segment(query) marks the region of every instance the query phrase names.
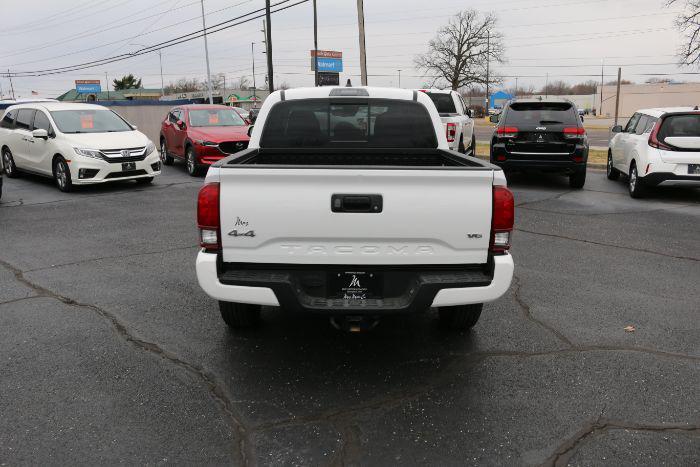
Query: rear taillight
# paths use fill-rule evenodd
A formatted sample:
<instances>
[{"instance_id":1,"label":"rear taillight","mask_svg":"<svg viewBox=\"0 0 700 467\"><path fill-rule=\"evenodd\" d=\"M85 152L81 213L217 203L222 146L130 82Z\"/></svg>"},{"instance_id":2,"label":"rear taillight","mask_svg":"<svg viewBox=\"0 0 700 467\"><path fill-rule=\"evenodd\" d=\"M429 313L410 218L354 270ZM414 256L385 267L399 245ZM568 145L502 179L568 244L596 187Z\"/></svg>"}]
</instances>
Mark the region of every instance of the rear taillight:
<instances>
[{"instance_id":1,"label":"rear taillight","mask_svg":"<svg viewBox=\"0 0 700 467\"><path fill-rule=\"evenodd\" d=\"M504 127L498 127L496 131L497 136L501 138L516 138L518 134L518 130L519 131L517 127L510 127L506 126Z\"/></svg>"},{"instance_id":2,"label":"rear taillight","mask_svg":"<svg viewBox=\"0 0 700 467\"><path fill-rule=\"evenodd\" d=\"M658 140L658 134L661 127L663 123L663 119L659 119L655 124L651 132L649 137L648 144L651 147L662 150L672 150L674 149L663 143Z\"/></svg>"},{"instance_id":3,"label":"rear taillight","mask_svg":"<svg viewBox=\"0 0 700 467\"><path fill-rule=\"evenodd\" d=\"M582 127L565 127L563 130L564 137L568 139L573 139L582 138L586 133L584 128Z\"/></svg>"},{"instance_id":4,"label":"rear taillight","mask_svg":"<svg viewBox=\"0 0 700 467\"><path fill-rule=\"evenodd\" d=\"M490 248L492 253L498 254L502 254L510 249L511 234L514 226L514 198L512 192L507 188L503 186L493 186L493 209Z\"/></svg>"},{"instance_id":5,"label":"rear taillight","mask_svg":"<svg viewBox=\"0 0 700 467\"><path fill-rule=\"evenodd\" d=\"M200 245L208 251L217 251L221 249L220 234L220 187L219 183L207 183L200 189L198 197L197 216L197 221L200 234Z\"/></svg>"},{"instance_id":6,"label":"rear taillight","mask_svg":"<svg viewBox=\"0 0 700 467\"><path fill-rule=\"evenodd\" d=\"M446 129L446 133L447 141L450 142L454 142L456 137L456 124L454 123L447 123Z\"/></svg>"}]
</instances>

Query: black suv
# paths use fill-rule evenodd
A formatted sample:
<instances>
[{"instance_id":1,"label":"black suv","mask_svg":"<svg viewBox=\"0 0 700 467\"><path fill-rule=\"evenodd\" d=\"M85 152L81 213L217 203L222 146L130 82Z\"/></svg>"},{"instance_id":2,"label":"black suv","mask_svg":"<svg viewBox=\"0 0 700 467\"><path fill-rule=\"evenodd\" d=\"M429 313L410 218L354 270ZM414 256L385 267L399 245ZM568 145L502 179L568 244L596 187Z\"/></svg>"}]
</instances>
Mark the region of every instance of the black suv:
<instances>
[{"instance_id":1,"label":"black suv","mask_svg":"<svg viewBox=\"0 0 700 467\"><path fill-rule=\"evenodd\" d=\"M572 102L561 100L518 100L507 103L500 115L492 115L490 121L498 123L492 138L490 148L490 161L507 172L515 170L537 170L568 174L571 188L581 188L585 185L586 170L589 148L588 140L576 107Z\"/></svg>"}]
</instances>

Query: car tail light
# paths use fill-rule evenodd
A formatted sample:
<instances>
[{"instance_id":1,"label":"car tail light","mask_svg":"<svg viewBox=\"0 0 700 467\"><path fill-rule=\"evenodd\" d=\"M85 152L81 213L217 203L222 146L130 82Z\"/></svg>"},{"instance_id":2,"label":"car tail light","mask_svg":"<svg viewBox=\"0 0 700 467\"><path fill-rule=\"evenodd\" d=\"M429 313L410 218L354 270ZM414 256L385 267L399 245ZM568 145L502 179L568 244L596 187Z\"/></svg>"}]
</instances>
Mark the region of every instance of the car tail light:
<instances>
[{"instance_id":1,"label":"car tail light","mask_svg":"<svg viewBox=\"0 0 700 467\"><path fill-rule=\"evenodd\" d=\"M507 188L503 186L493 186L493 208L490 247L491 252L497 254L502 254L509 250L511 245L510 243L512 230L514 225L514 198L512 192Z\"/></svg>"},{"instance_id":2,"label":"car tail light","mask_svg":"<svg viewBox=\"0 0 700 467\"><path fill-rule=\"evenodd\" d=\"M510 127L506 126L504 127L499 127L496 132L498 137L503 138L510 138L512 139L517 137L519 131L517 127Z\"/></svg>"},{"instance_id":3,"label":"car tail light","mask_svg":"<svg viewBox=\"0 0 700 467\"><path fill-rule=\"evenodd\" d=\"M564 137L568 139L573 139L582 138L586 133L585 129L582 127L566 127L563 129Z\"/></svg>"},{"instance_id":4,"label":"car tail light","mask_svg":"<svg viewBox=\"0 0 700 467\"><path fill-rule=\"evenodd\" d=\"M200 245L208 251L217 251L221 249L220 232L220 187L219 183L206 183L200 190L198 196L197 217L197 221L200 234Z\"/></svg>"},{"instance_id":5,"label":"car tail light","mask_svg":"<svg viewBox=\"0 0 700 467\"><path fill-rule=\"evenodd\" d=\"M661 127L663 123L663 119L659 119L655 124L653 128L649 137L648 144L649 146L657 149L670 151L674 149L658 140L658 134Z\"/></svg>"},{"instance_id":6,"label":"car tail light","mask_svg":"<svg viewBox=\"0 0 700 467\"><path fill-rule=\"evenodd\" d=\"M447 141L450 142L454 142L456 137L456 124L454 123L447 123L446 132Z\"/></svg>"}]
</instances>

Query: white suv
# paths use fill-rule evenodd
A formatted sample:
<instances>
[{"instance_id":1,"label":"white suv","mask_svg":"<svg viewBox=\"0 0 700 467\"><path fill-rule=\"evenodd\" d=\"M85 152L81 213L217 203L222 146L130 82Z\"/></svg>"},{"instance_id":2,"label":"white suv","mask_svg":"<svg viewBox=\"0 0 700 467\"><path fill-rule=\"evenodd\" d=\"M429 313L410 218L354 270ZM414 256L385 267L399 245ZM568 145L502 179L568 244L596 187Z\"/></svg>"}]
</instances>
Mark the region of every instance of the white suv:
<instances>
[{"instance_id":1,"label":"white suv","mask_svg":"<svg viewBox=\"0 0 700 467\"><path fill-rule=\"evenodd\" d=\"M68 192L75 185L92 184L120 180L136 180L140 183L150 183L161 170L161 163L153 142L113 111L98 105L76 103L43 102L17 105L9 107L0 121L0 148L5 172L8 177L15 177L22 171L54 178L59 189Z\"/></svg>"},{"instance_id":2,"label":"white suv","mask_svg":"<svg viewBox=\"0 0 700 467\"><path fill-rule=\"evenodd\" d=\"M614 134L609 144L607 168L607 178L616 181L621 173L628 175L628 186L630 195L635 198L641 197L649 187L656 186L663 183L688 183L700 186L700 111L696 108L661 108L640 110L633 115L624 129L620 125L611 129Z\"/></svg>"}]
</instances>

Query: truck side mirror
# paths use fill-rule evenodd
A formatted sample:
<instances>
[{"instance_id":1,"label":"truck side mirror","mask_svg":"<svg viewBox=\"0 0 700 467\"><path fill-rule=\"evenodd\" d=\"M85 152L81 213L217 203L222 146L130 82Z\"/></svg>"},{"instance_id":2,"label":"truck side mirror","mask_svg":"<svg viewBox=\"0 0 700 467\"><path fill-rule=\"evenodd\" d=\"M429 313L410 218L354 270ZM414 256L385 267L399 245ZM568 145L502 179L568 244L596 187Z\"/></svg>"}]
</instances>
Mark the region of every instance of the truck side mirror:
<instances>
[{"instance_id":1,"label":"truck side mirror","mask_svg":"<svg viewBox=\"0 0 700 467\"><path fill-rule=\"evenodd\" d=\"M250 125L247 131L248 136L250 137L253 131L254 125Z\"/></svg>"}]
</instances>

